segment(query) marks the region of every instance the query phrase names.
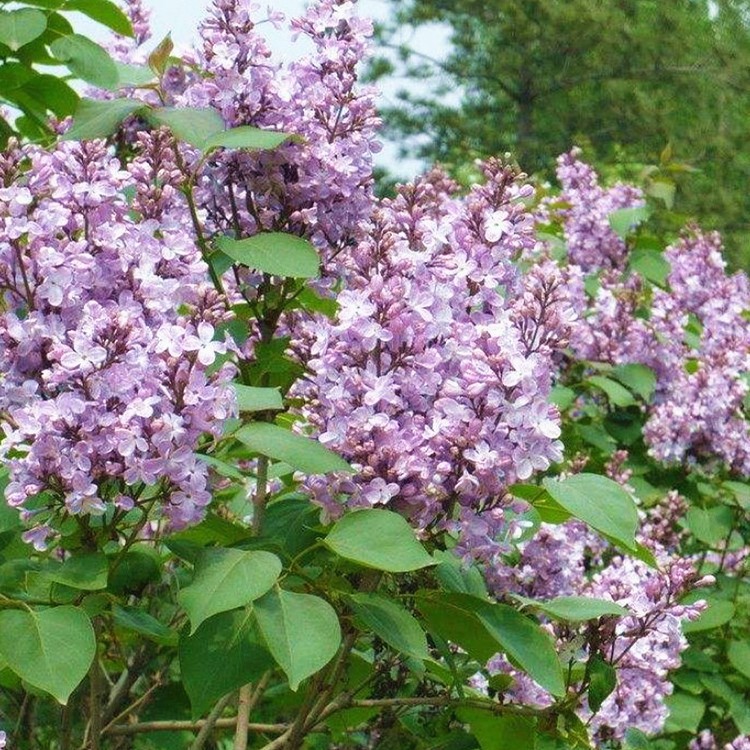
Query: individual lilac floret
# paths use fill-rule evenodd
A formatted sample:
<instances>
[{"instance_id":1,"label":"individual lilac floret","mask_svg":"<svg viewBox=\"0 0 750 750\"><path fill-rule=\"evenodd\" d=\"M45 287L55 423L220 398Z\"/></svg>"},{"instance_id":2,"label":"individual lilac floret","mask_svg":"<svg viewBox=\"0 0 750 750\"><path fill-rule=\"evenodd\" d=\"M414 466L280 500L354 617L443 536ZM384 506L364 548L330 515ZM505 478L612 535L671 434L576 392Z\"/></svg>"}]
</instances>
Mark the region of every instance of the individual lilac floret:
<instances>
[{"instance_id":1,"label":"individual lilac floret","mask_svg":"<svg viewBox=\"0 0 750 750\"><path fill-rule=\"evenodd\" d=\"M40 549L53 529L52 514L102 514L115 502L121 508L138 501L146 486L158 485L157 497L163 514L177 527L198 521L210 499L204 466L193 453L203 433L220 434L222 420L234 412L233 396L227 382L232 370L228 366L211 375L207 368L223 350L223 343L214 340L214 327L224 314L216 294L205 285L205 270L178 202L167 211L151 205L152 216L136 220L124 196L134 188L137 207L152 176L146 171L124 172L100 141L61 144L50 152L30 146L20 151L30 166L21 171L6 162L0 198L0 288L4 294L0 324L0 453L11 471L5 498L35 524L26 539Z\"/></svg>"},{"instance_id":2,"label":"individual lilac floret","mask_svg":"<svg viewBox=\"0 0 750 750\"><path fill-rule=\"evenodd\" d=\"M308 480L314 498L334 517L348 507L387 505L404 513L421 529L440 524L460 530L459 554L490 560L518 532L511 520L517 510L504 497L507 485L524 480L562 458L557 410L548 403L553 352L565 345L572 314L560 293L560 278L552 264L540 265L521 278L511 261L534 243L533 224L521 200L529 192L512 171L495 161L485 165L486 183L459 199L442 173L434 172L380 205L367 236L344 258L347 287L338 297L339 311L335 321L321 320L307 327L310 378L300 391L310 405L303 411L324 444L350 461L357 471L354 478ZM486 224L503 213L503 233Z\"/></svg>"}]
</instances>

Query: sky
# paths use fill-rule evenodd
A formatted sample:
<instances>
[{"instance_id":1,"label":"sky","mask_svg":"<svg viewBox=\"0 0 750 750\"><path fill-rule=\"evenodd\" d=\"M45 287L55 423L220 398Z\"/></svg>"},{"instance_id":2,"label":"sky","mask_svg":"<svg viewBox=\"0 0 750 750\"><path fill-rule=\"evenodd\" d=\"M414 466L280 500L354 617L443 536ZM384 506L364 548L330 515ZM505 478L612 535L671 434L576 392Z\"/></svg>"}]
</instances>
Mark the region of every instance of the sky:
<instances>
[{"instance_id":1,"label":"sky","mask_svg":"<svg viewBox=\"0 0 750 750\"><path fill-rule=\"evenodd\" d=\"M151 23L154 37L151 41L154 45L170 32L176 46L189 45L197 38L197 30L211 0L144 0L146 6L151 9ZM399 43L407 42L416 50L439 58L449 50L448 32L445 28L437 25L424 26L417 32L399 39ZM385 167L396 176L403 179L414 177L425 169L426 165L421 160L400 158L396 145L383 141L384 148L376 157L376 165ZM286 30L276 30L267 23L263 28L269 44L277 60L291 60L305 52L302 40L294 44ZM394 4L386 0L358 0L359 15L368 16L376 20L386 20ZM276 0L270 4L274 9L282 11L289 17L300 15L304 10L307 0ZM95 39L101 39L107 32L82 16L75 25L77 30ZM395 102L396 91L405 85L403 80L382 85L380 100L383 104ZM262 9L270 3L259 0Z\"/></svg>"}]
</instances>

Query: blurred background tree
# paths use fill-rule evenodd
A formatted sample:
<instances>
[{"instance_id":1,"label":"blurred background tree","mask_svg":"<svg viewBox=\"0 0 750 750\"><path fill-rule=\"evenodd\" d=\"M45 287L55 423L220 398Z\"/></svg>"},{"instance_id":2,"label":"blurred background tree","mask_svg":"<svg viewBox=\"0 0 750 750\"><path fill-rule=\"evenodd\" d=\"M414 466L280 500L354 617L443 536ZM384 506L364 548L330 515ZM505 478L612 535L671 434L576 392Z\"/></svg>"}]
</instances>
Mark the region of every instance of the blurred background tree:
<instances>
[{"instance_id":1,"label":"blurred background tree","mask_svg":"<svg viewBox=\"0 0 750 750\"><path fill-rule=\"evenodd\" d=\"M607 176L646 177L654 194L675 210L674 225L694 216L704 227L722 230L734 264L750 265L750 150L746 149L750 100L750 3L746 0L392 0L392 21L378 31L386 52L372 64L371 77L406 76L413 83L398 94L398 102L384 112L389 135L400 142L402 153L444 163L456 177L467 176L475 158L510 151L525 171L544 179L553 177L555 156L576 144L584 146L585 156ZM447 56L437 60L395 43L395 31L436 22L449 25L453 47Z\"/></svg>"}]
</instances>

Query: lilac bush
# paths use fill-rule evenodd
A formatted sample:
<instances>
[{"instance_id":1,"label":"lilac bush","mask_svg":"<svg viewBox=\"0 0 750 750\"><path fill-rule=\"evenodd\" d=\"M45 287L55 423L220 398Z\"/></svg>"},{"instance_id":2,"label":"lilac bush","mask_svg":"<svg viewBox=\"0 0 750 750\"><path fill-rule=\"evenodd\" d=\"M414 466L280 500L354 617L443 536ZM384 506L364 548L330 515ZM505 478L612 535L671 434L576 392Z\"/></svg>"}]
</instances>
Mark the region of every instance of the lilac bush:
<instances>
[{"instance_id":1,"label":"lilac bush","mask_svg":"<svg viewBox=\"0 0 750 750\"><path fill-rule=\"evenodd\" d=\"M726 273L718 238L694 228L645 267L632 231L646 214L643 192L627 184L606 188L575 151L560 158L561 195L539 201L524 174L497 159L483 163L480 183L464 191L437 167L383 200L375 198L372 161L379 148L373 89L358 84L356 71L374 29L349 0L318 0L287 27L312 50L285 67L272 60L261 24L284 25L283 14L240 0L214 0L195 50L176 55L168 40L150 49L147 11L137 0L127 3L132 32L109 45L114 58L127 62L119 91L95 91L51 148L13 143L0 162L0 450L2 483L10 514L0 514L0 680L0 723L19 747L143 748L151 735L198 750L213 738L234 750L327 747L493 746L497 738L540 748L627 748L665 730L684 748L744 748L742 622L729 623L745 601L747 432L744 408L748 364L747 279ZM701 660L690 634L715 627L735 640L725 653L709 642ZM715 721L689 690L719 695Z\"/></svg>"}]
</instances>

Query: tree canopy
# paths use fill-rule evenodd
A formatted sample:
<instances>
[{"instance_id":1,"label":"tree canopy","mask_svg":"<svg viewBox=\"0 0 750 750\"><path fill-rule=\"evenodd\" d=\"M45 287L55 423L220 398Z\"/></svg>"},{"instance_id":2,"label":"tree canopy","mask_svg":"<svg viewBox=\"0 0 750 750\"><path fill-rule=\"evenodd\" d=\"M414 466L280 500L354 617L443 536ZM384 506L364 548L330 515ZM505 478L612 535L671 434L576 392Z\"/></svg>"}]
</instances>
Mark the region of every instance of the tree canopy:
<instances>
[{"instance_id":1,"label":"tree canopy","mask_svg":"<svg viewBox=\"0 0 750 750\"><path fill-rule=\"evenodd\" d=\"M383 40L399 53L372 69L382 75L403 67L399 72L424 83L400 93L401 103L385 113L391 132L403 137L403 150L445 163L457 174L476 158L510 151L525 171L547 177L554 167L554 156L578 143L601 169L616 164L641 166L655 163L668 143L674 162L668 167L679 183L675 209L725 233L735 256L747 243L750 200L746 188L750 159L743 152L750 92L750 6L741 0L677 0L665 4L651 0L551 0L412 0L394 5L393 27L381 30ZM439 61L394 43L394 27L419 26L433 21L450 25L452 50ZM450 94L460 90L459 100Z\"/></svg>"}]
</instances>

